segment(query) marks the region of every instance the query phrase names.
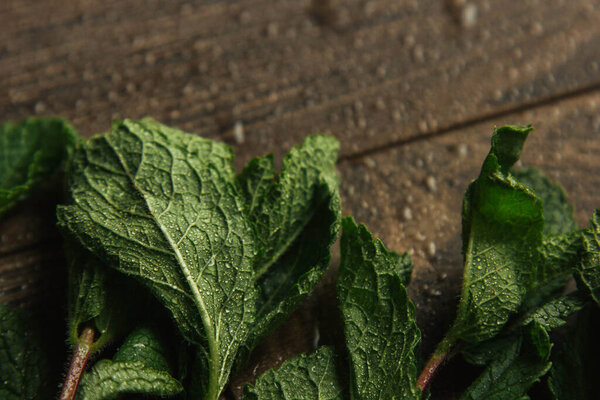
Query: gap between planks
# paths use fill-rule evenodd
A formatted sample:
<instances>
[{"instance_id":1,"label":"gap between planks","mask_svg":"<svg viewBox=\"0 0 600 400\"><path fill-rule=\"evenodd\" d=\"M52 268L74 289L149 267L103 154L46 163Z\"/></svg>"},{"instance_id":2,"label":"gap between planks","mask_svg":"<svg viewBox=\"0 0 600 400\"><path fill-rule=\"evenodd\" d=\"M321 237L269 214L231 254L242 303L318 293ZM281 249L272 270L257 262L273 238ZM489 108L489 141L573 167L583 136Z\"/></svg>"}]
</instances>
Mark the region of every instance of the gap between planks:
<instances>
[{"instance_id":1,"label":"gap between planks","mask_svg":"<svg viewBox=\"0 0 600 400\"><path fill-rule=\"evenodd\" d=\"M530 103L523 104L474 117L443 127L424 133L415 134L402 139L396 140L352 153L340 156L338 160L338 164L357 161L365 157L380 153L418 142L456 133L461 130L469 128L482 123L490 121L513 114L533 110L547 106L554 105L564 101L571 100L586 96L600 91L600 81L596 83L534 101Z\"/></svg>"}]
</instances>

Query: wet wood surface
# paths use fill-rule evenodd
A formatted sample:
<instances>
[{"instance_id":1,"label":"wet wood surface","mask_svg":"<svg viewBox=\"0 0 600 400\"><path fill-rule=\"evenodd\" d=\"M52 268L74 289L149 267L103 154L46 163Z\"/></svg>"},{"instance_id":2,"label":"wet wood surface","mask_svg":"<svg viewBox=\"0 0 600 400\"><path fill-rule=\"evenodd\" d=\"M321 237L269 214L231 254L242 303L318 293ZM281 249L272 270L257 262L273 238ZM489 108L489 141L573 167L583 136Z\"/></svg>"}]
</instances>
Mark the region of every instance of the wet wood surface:
<instances>
[{"instance_id":1,"label":"wet wood surface","mask_svg":"<svg viewBox=\"0 0 600 400\"><path fill-rule=\"evenodd\" d=\"M392 249L411 253L415 262L414 280L409 289L415 303L427 353L450 322L461 279L460 230L461 199L468 182L477 175L494 125L532 123L536 128L525 147L523 164L538 166L563 185L576 207L578 222L583 225L600 202L600 1L487 1L303 0L275 1L258 0L186 2L182 1L57 1L7 0L0 3L0 108L3 120L17 120L33 114L67 116L85 137L108 129L113 118L150 116L190 132L229 142L235 149L238 168L255 155L273 151L279 157L310 132L328 132L341 139L340 171L344 213L364 223ZM0 301L27 307L61 307L65 280L59 235L54 228L54 204L60 197L60 176L0 221ZM331 275L314 298L263 346L237 384L299 352L310 350L314 342L316 316L336 311L321 309L319 298L333 303Z\"/></svg>"}]
</instances>

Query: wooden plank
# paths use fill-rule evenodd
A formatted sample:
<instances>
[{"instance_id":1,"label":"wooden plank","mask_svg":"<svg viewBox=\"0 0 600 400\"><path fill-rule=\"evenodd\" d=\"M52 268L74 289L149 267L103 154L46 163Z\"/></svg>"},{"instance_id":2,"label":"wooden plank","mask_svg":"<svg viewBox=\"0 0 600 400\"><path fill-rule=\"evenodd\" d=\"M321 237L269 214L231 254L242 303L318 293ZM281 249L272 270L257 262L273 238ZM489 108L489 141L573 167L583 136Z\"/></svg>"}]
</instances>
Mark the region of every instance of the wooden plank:
<instances>
[{"instance_id":1,"label":"wooden plank","mask_svg":"<svg viewBox=\"0 0 600 400\"><path fill-rule=\"evenodd\" d=\"M25 0L10 0L0 4L0 108L5 119L20 119L33 113L65 115L86 135L107 129L112 118L149 116L209 137L222 136L239 145L245 162L249 155L288 148L310 132L330 131L349 143L344 149L345 155L436 131L461 123L600 84L600 8L595 0L568 2L537 0L522 2L461 2L376 0L318 1L301 0L275 1L260 0L206 1L193 5L180 1L92 1L87 3ZM232 135L237 121L243 124L244 137Z\"/></svg>"}]
</instances>

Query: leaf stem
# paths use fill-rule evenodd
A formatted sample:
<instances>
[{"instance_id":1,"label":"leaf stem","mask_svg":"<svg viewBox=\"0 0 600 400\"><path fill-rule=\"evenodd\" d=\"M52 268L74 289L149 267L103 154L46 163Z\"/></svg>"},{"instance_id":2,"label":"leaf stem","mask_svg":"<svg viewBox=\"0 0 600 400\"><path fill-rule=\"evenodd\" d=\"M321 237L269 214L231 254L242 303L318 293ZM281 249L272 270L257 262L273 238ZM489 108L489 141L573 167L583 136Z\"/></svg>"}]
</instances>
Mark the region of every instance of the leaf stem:
<instances>
[{"instance_id":1,"label":"leaf stem","mask_svg":"<svg viewBox=\"0 0 600 400\"><path fill-rule=\"evenodd\" d=\"M77 347L75 348L68 372L62 387L62 391L59 400L73 400L74 398L82 375L90 355L90 350L94 340L94 330L91 326L86 326L79 337Z\"/></svg>"},{"instance_id":2,"label":"leaf stem","mask_svg":"<svg viewBox=\"0 0 600 400\"><path fill-rule=\"evenodd\" d=\"M451 357L451 351L457 341L446 336L438 345L423 369L417 380L417 386L423 395L427 391L433 379L436 375L443 363Z\"/></svg>"}]
</instances>

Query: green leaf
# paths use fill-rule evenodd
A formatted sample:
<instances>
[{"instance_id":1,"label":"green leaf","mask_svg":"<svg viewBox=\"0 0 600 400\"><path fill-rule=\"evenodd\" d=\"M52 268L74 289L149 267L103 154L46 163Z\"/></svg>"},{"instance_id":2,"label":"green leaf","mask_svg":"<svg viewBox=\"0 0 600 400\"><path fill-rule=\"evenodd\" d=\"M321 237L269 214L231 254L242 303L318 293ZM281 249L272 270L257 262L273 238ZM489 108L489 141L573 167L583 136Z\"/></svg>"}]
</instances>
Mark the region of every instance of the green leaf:
<instances>
[{"instance_id":1,"label":"green leaf","mask_svg":"<svg viewBox=\"0 0 600 400\"><path fill-rule=\"evenodd\" d=\"M595 210L591 219L589 228L584 230L582 235L583 241L583 253L580 261L576 268L574 275L577 280L578 288L585 293L598 305L600 305L600 210Z\"/></svg>"},{"instance_id":2,"label":"green leaf","mask_svg":"<svg viewBox=\"0 0 600 400\"><path fill-rule=\"evenodd\" d=\"M43 358L43 351L39 335L39 330L36 330L30 318L21 311L0 303L0 398L7 400L20 400L45 398L53 390L53 386L47 381L48 369L47 360Z\"/></svg>"},{"instance_id":3,"label":"green leaf","mask_svg":"<svg viewBox=\"0 0 600 400\"><path fill-rule=\"evenodd\" d=\"M579 293L573 293L568 295L553 299L549 301L533 312L528 315L524 320L523 325L526 325L534 321L548 331L560 327L566 323L566 318L582 309L585 304Z\"/></svg>"},{"instance_id":4,"label":"green leaf","mask_svg":"<svg viewBox=\"0 0 600 400\"><path fill-rule=\"evenodd\" d=\"M533 168L522 168L520 169L512 170L513 175L521 184L526 186L532 190L542 201L543 205L543 214L545 222L543 235L556 235L568 233L577 229L577 224L574 218L574 210L562 186L554 182L542 173L539 169Z\"/></svg>"},{"instance_id":5,"label":"green leaf","mask_svg":"<svg viewBox=\"0 0 600 400\"><path fill-rule=\"evenodd\" d=\"M78 391L77 400L101 400L115 399L121 395L137 393L149 395L168 396L177 394L183 391L182 385L172 377L172 371L167 359L164 346L155 330L145 327L137 329L129 335L124 343L115 355L112 360L102 360L96 363L92 369L83 375Z\"/></svg>"},{"instance_id":6,"label":"green leaf","mask_svg":"<svg viewBox=\"0 0 600 400\"><path fill-rule=\"evenodd\" d=\"M598 309L587 308L577 315L577 322L569 327L565 339L561 344L559 350L553 358L552 369L547 383L555 400L588 400L597 399L600 394L600 386L597 379L600 355L600 346L596 338L600 327Z\"/></svg>"},{"instance_id":7,"label":"green leaf","mask_svg":"<svg viewBox=\"0 0 600 400\"><path fill-rule=\"evenodd\" d=\"M285 158L279 181L275 183L271 156L253 159L238 178L238 184L245 196L249 218L255 227L260 246L256 269L265 271L257 281L260 293L257 305L256 323L251 329L246 348L246 354L279 323L284 320L315 287L330 265L330 248L338 234L341 212L341 205L335 168L338 144L334 137L312 136L307 138L301 146L293 148ZM273 263L268 255L274 252L280 255Z\"/></svg>"},{"instance_id":8,"label":"green leaf","mask_svg":"<svg viewBox=\"0 0 600 400\"><path fill-rule=\"evenodd\" d=\"M546 329L534 323L525 328L529 331L527 335L519 335L506 340L501 351L497 351L486 369L466 391L460 400L511 400L523 397L532 385L549 370L550 366L548 359L551 347Z\"/></svg>"},{"instance_id":9,"label":"green leaf","mask_svg":"<svg viewBox=\"0 0 600 400\"><path fill-rule=\"evenodd\" d=\"M342 220L341 260L337 290L344 321L345 339L350 361L351 389L352 399L420 399L420 391L416 386L416 365L415 350L419 342L420 334L415 321L415 309L408 296L398 269L398 256L387 251L380 240L374 240L364 225L357 226L352 218L346 218Z\"/></svg>"},{"instance_id":10,"label":"green leaf","mask_svg":"<svg viewBox=\"0 0 600 400\"><path fill-rule=\"evenodd\" d=\"M527 326L534 324L543 328L547 332L564 325L568 317L581 310L586 303L579 293L575 292L564 296L553 298L532 311L520 317L514 322L503 329L499 335L487 341L467 344L461 349L462 356L468 363L479 365L486 365L511 345L516 336L522 335L523 329L531 329Z\"/></svg>"},{"instance_id":11,"label":"green leaf","mask_svg":"<svg viewBox=\"0 0 600 400\"><path fill-rule=\"evenodd\" d=\"M540 247L539 246L540 259L537 265L533 269L533 273L530 279L530 283L522 308L526 312L533 310L557 296L572 275L573 269L578 263L580 258L583 245L580 231L574 231L564 234L544 238Z\"/></svg>"},{"instance_id":12,"label":"green leaf","mask_svg":"<svg viewBox=\"0 0 600 400\"><path fill-rule=\"evenodd\" d=\"M20 123L7 123L0 125L0 179L0 216L10 208L27 197L36 186L53 173L72 151L78 138L75 131L66 121L56 118L29 118Z\"/></svg>"},{"instance_id":13,"label":"green leaf","mask_svg":"<svg viewBox=\"0 0 600 400\"><path fill-rule=\"evenodd\" d=\"M69 299L68 320L69 340L73 348L79 344L81 331L87 323L95 329L95 335L94 342L90 347L91 354L95 353L122 332L127 318L127 311L135 308L132 303L136 303L139 296L130 296L126 301L121 293L134 293L134 288L123 279L118 277L94 255L70 239L65 240L65 253L69 270L68 301ZM127 303L127 308L122 306Z\"/></svg>"},{"instance_id":14,"label":"green leaf","mask_svg":"<svg viewBox=\"0 0 600 400\"><path fill-rule=\"evenodd\" d=\"M73 205L58 208L59 224L109 265L140 279L170 311L183 335L190 341L199 345L207 362L204 399L216 400L227 382L234 359L241 344L245 341L254 318L256 296L253 265L255 253L254 234L244 215L244 206L236 189L231 150L228 146L178 131L150 120L135 122L127 120L115 123L109 133L89 140L74 156L71 181Z\"/></svg>"},{"instance_id":15,"label":"green leaf","mask_svg":"<svg viewBox=\"0 0 600 400\"><path fill-rule=\"evenodd\" d=\"M342 389L337 377L335 353L330 347L320 347L312 355L301 355L284 362L278 370L272 369L261 375L254 385L246 385L243 396L243 400L343 400Z\"/></svg>"},{"instance_id":16,"label":"green leaf","mask_svg":"<svg viewBox=\"0 0 600 400\"><path fill-rule=\"evenodd\" d=\"M520 156L523 144L532 127L506 126L495 130L492 140L492 147L484 163L479 177L468 187L463 204L463 234L464 270L463 287L455 323L449 334L451 340L461 339L467 342L479 342L493 337L499 332L512 314L519 310L540 259L538 248L541 244L544 224L541 202L533 192L515 180L509 171Z\"/></svg>"},{"instance_id":17,"label":"green leaf","mask_svg":"<svg viewBox=\"0 0 600 400\"><path fill-rule=\"evenodd\" d=\"M307 137L301 146L296 146L284 157L282 170L278 178L278 182L273 181L274 173L272 156L253 159L239 176L238 183L245 198L249 219L254 225L256 232L258 255L255 261L256 276L260 277L271 268L271 267L300 235L322 203L327 202L337 190L338 180L335 171L335 164L339 147L339 143L334 137L316 135ZM325 186L325 190L320 190L318 186Z\"/></svg>"}]
</instances>

